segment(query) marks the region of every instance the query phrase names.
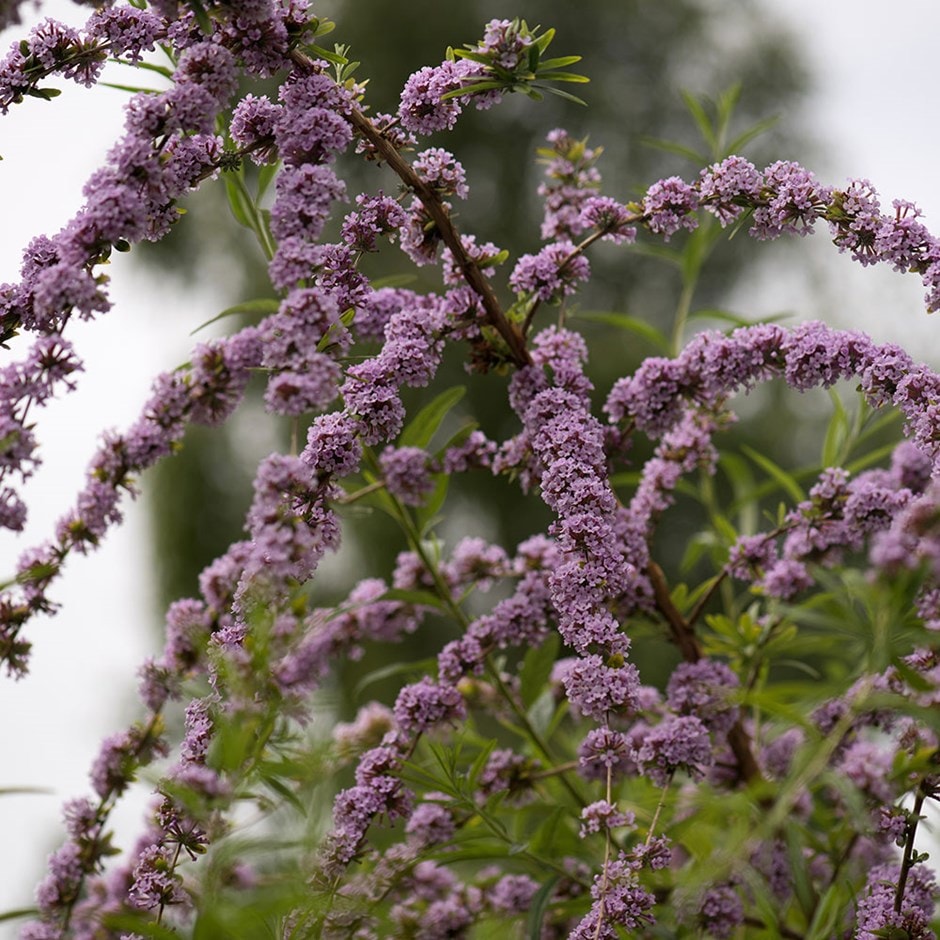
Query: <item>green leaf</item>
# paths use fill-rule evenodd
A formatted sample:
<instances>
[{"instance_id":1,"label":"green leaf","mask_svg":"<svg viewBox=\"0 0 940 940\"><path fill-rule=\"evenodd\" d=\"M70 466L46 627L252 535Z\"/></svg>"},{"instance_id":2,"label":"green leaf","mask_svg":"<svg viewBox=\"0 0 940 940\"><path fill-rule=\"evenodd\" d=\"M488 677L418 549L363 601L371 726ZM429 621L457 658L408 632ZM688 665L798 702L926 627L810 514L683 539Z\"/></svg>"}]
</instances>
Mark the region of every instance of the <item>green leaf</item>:
<instances>
[{"instance_id":1,"label":"green leaf","mask_svg":"<svg viewBox=\"0 0 940 940\"><path fill-rule=\"evenodd\" d=\"M541 53L544 53L545 51L551 43L556 33L555 28L549 28L546 32L537 38L536 37L535 44Z\"/></svg>"},{"instance_id":2,"label":"green leaf","mask_svg":"<svg viewBox=\"0 0 940 940\"><path fill-rule=\"evenodd\" d=\"M343 55L315 44L306 46L306 50L315 58L321 58L329 62L334 65L344 66L348 64L348 59Z\"/></svg>"},{"instance_id":3,"label":"green leaf","mask_svg":"<svg viewBox=\"0 0 940 940\"><path fill-rule=\"evenodd\" d=\"M545 91L561 98L586 107L588 103L579 97L562 90L549 86L544 86L544 92ZM530 90L530 96L537 99L541 97ZM543 86L532 86L537 87L542 88Z\"/></svg>"},{"instance_id":4,"label":"green leaf","mask_svg":"<svg viewBox=\"0 0 940 940\"><path fill-rule=\"evenodd\" d=\"M525 928L527 940L541 940L543 922L556 886L560 879L560 875L553 875L545 881L530 902Z\"/></svg>"},{"instance_id":5,"label":"green leaf","mask_svg":"<svg viewBox=\"0 0 940 940\"><path fill-rule=\"evenodd\" d=\"M557 656L560 639L558 633L552 633L547 640L540 645L532 648L525 654L519 673L520 683L520 696L523 704L526 709L530 708L546 686Z\"/></svg>"},{"instance_id":6,"label":"green leaf","mask_svg":"<svg viewBox=\"0 0 940 940\"><path fill-rule=\"evenodd\" d=\"M448 92L441 96L441 100L446 100L491 90L500 89L505 87L505 82L497 80L491 79L489 80L484 80L467 85L453 91Z\"/></svg>"},{"instance_id":7,"label":"green leaf","mask_svg":"<svg viewBox=\"0 0 940 940\"><path fill-rule=\"evenodd\" d=\"M669 339L658 329L646 321L628 314L609 312L595 312L578 312L574 315L590 321L604 323L632 333L642 338L657 350L667 356L671 354L672 349Z\"/></svg>"},{"instance_id":8,"label":"green leaf","mask_svg":"<svg viewBox=\"0 0 940 940\"><path fill-rule=\"evenodd\" d=\"M52 788L35 786L36 787L26 786L12 786L10 787L4 787L0 788L0 797L14 795L54 795L56 791Z\"/></svg>"},{"instance_id":9,"label":"green leaf","mask_svg":"<svg viewBox=\"0 0 940 940\"><path fill-rule=\"evenodd\" d=\"M817 904L814 914L805 934L805 940L828 940L839 933L838 929L844 917L844 910L846 902L845 889L837 882L830 885Z\"/></svg>"},{"instance_id":10,"label":"green leaf","mask_svg":"<svg viewBox=\"0 0 940 940\"><path fill-rule=\"evenodd\" d=\"M370 286L374 289L386 287L402 287L416 282L418 278L415 274L405 273L400 273L373 279Z\"/></svg>"},{"instance_id":11,"label":"green leaf","mask_svg":"<svg viewBox=\"0 0 940 940\"><path fill-rule=\"evenodd\" d=\"M844 460L846 446L848 442L850 425L846 410L840 396L833 388L828 390L833 406L833 413L828 425L822 448L821 459L821 467L826 468L840 465Z\"/></svg>"},{"instance_id":12,"label":"green leaf","mask_svg":"<svg viewBox=\"0 0 940 940\"><path fill-rule=\"evenodd\" d=\"M213 25L201 1L202 0L187 0L186 4L192 11L202 33L208 36L213 32Z\"/></svg>"},{"instance_id":13,"label":"green leaf","mask_svg":"<svg viewBox=\"0 0 940 940\"><path fill-rule=\"evenodd\" d=\"M456 404L465 394L466 390L465 386L455 386L443 392L418 412L402 432L398 442L399 446L412 446L426 448L446 416Z\"/></svg>"},{"instance_id":14,"label":"green leaf","mask_svg":"<svg viewBox=\"0 0 940 940\"><path fill-rule=\"evenodd\" d=\"M21 908L7 911L0 913L0 922L4 922L27 917L34 917L39 911L35 908Z\"/></svg>"},{"instance_id":15,"label":"green leaf","mask_svg":"<svg viewBox=\"0 0 940 940\"><path fill-rule=\"evenodd\" d=\"M570 65L581 61L583 57L578 55L558 57L545 60L540 63L540 69L546 69L553 70L562 69Z\"/></svg>"},{"instance_id":16,"label":"green leaf","mask_svg":"<svg viewBox=\"0 0 940 940\"><path fill-rule=\"evenodd\" d=\"M385 679L403 675L413 675L417 673L432 674L436 666L436 659L432 658L422 662L408 663L394 663L388 666L369 672L356 685L353 693L355 698L359 699L366 688Z\"/></svg>"},{"instance_id":17,"label":"green leaf","mask_svg":"<svg viewBox=\"0 0 940 940\"><path fill-rule=\"evenodd\" d=\"M129 93L136 94L142 93L151 94L158 94L159 90L138 86L133 86L107 82L97 82L98 85Z\"/></svg>"},{"instance_id":18,"label":"green leaf","mask_svg":"<svg viewBox=\"0 0 940 940\"><path fill-rule=\"evenodd\" d=\"M260 167L258 172L257 191L257 200L260 201L270 185L271 182L275 179L280 168L279 161L273 163L265 164Z\"/></svg>"},{"instance_id":19,"label":"green leaf","mask_svg":"<svg viewBox=\"0 0 940 940\"><path fill-rule=\"evenodd\" d=\"M579 74L562 71L540 71L537 74L537 80L556 81L560 81L572 83L590 83L590 78Z\"/></svg>"},{"instance_id":20,"label":"green leaf","mask_svg":"<svg viewBox=\"0 0 940 940\"><path fill-rule=\"evenodd\" d=\"M434 489L423 505L417 508L415 514L419 535L423 538L432 530L435 524L439 521L438 514L445 501L449 486L450 474L438 473L433 475Z\"/></svg>"},{"instance_id":21,"label":"green leaf","mask_svg":"<svg viewBox=\"0 0 940 940\"><path fill-rule=\"evenodd\" d=\"M61 89L51 87L39 88L38 87L29 89L25 92L26 95L44 100L51 100L61 95L62 93Z\"/></svg>"},{"instance_id":22,"label":"green leaf","mask_svg":"<svg viewBox=\"0 0 940 940\"><path fill-rule=\"evenodd\" d=\"M638 137L641 143L654 149L684 157L692 162L695 166L700 167L708 162L708 157L692 148L679 143L646 135Z\"/></svg>"},{"instance_id":23,"label":"green leaf","mask_svg":"<svg viewBox=\"0 0 940 940\"><path fill-rule=\"evenodd\" d=\"M154 72L168 79L172 79L173 73L173 69L162 65L141 60L141 61L133 63L125 62L122 60L115 60L127 65L132 65L136 69L141 69Z\"/></svg>"},{"instance_id":24,"label":"green leaf","mask_svg":"<svg viewBox=\"0 0 940 940\"><path fill-rule=\"evenodd\" d=\"M681 268L682 262L682 257L680 252L665 245L644 242L635 244L632 249L637 253L664 261L674 266Z\"/></svg>"},{"instance_id":25,"label":"green leaf","mask_svg":"<svg viewBox=\"0 0 940 940\"><path fill-rule=\"evenodd\" d=\"M241 225L250 229L254 228L252 220L254 209L247 197L242 182L235 172L223 173L222 179L224 183L230 209L234 217Z\"/></svg>"},{"instance_id":26,"label":"green leaf","mask_svg":"<svg viewBox=\"0 0 940 940\"><path fill-rule=\"evenodd\" d=\"M759 466L796 502L803 502L806 498L805 492L793 476L784 470L772 460L747 445L742 444L741 449L749 458Z\"/></svg>"},{"instance_id":27,"label":"green leaf","mask_svg":"<svg viewBox=\"0 0 940 940\"><path fill-rule=\"evenodd\" d=\"M279 795L296 810L301 817L306 817L307 813L307 809L294 792L280 779L273 773L271 774L262 774L261 779L266 786L274 791Z\"/></svg>"},{"instance_id":28,"label":"green leaf","mask_svg":"<svg viewBox=\"0 0 940 940\"><path fill-rule=\"evenodd\" d=\"M275 313L281 304L277 298L258 298L241 302L225 309L215 316L204 322L192 330L189 335L193 335L221 319L236 315L244 314L254 316L264 316Z\"/></svg>"},{"instance_id":29,"label":"green leaf","mask_svg":"<svg viewBox=\"0 0 940 940\"><path fill-rule=\"evenodd\" d=\"M438 595L429 591L391 588L381 595L381 600L392 600L419 606L430 606L442 610L447 610L446 605Z\"/></svg>"},{"instance_id":30,"label":"green leaf","mask_svg":"<svg viewBox=\"0 0 940 940\"><path fill-rule=\"evenodd\" d=\"M737 327L754 325L754 321L740 315L718 308L712 308L710 307L697 309L689 314L688 320L699 319L706 319L717 320L732 324Z\"/></svg>"},{"instance_id":31,"label":"green leaf","mask_svg":"<svg viewBox=\"0 0 940 940\"><path fill-rule=\"evenodd\" d=\"M703 138L713 153L719 147L712 123L700 101L688 91L682 91L681 95Z\"/></svg>"},{"instance_id":32,"label":"green leaf","mask_svg":"<svg viewBox=\"0 0 940 940\"><path fill-rule=\"evenodd\" d=\"M174 930L162 924L151 921L148 916L143 914L121 913L111 914L106 912L102 917L102 922L104 926L115 931L127 931L150 940L180 940L180 935Z\"/></svg>"},{"instance_id":33,"label":"green leaf","mask_svg":"<svg viewBox=\"0 0 940 940\"><path fill-rule=\"evenodd\" d=\"M753 126L736 137L728 144L726 148L729 153L736 153L742 149L745 145L774 126L779 121L779 116L775 115L756 122Z\"/></svg>"}]
</instances>

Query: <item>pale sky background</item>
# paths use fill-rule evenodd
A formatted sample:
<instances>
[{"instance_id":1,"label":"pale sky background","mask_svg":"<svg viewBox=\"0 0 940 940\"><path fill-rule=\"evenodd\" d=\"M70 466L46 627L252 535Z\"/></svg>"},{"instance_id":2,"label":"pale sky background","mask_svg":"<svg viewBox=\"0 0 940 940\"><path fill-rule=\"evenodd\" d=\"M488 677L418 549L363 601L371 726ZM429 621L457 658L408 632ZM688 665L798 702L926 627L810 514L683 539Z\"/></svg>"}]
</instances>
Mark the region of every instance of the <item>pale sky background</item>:
<instances>
[{"instance_id":1,"label":"pale sky background","mask_svg":"<svg viewBox=\"0 0 940 940\"><path fill-rule=\"evenodd\" d=\"M88 793L87 772L102 737L124 727L134 713L132 676L154 640L138 610L150 610L144 513L140 505L128 504L126 526L109 534L103 548L87 558L73 557L53 593L65 608L56 618L31 623L27 629L34 646L30 675L18 684L0 676L0 787L51 787L51 795L0 795L0 911L29 904L47 852L60 843L59 806L64 798ZM940 232L940 184L936 170L940 148L936 67L940 46L940 5L933 0L812 0L766 3L769 10L798 33L817 85L807 116L823 158L812 168L824 182L839 185L848 177L869 177L881 194L883 206L898 197L911 198L925 210L928 227ZM172 284L152 282L120 255L111 266L113 311L95 323L70 325L69 334L87 365L78 392L37 414L44 466L29 485L31 520L22 540L0 533L0 579L11 573L19 551L47 537L79 487L100 430L129 425L147 397L151 376L186 359L189 342L181 323L203 323L223 306L208 285L203 293L178 294ZM16 280L21 249L33 235L56 232L80 205L80 188L121 130L123 93L106 89L86 90L68 83L56 102L28 101L0 120L0 282ZM837 253L821 232L801 247L802 267L759 271L736 298L735 310L759 315L786 307L835 324L866 329L878 340L902 342L917 356L937 361L939 321L924 314L920 279L880 269L865 269ZM80 23L85 11L55 0L44 5L43 13ZM136 832L137 806L123 812L122 831ZM0 51L26 32L17 26L0 36ZM14 937L13 928L0 925L0 938ZM2 363L23 351L0 352ZM726 2L727 16L734 17L734 3Z\"/></svg>"}]
</instances>

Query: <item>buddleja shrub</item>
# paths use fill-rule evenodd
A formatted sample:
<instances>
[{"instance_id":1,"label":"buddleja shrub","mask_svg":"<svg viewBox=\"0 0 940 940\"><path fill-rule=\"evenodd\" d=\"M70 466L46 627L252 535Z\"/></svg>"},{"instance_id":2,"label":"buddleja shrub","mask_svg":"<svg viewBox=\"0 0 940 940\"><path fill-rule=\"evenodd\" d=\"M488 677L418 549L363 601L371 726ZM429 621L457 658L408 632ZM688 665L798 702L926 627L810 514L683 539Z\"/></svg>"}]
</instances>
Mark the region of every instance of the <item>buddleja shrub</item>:
<instances>
[{"instance_id":1,"label":"buddleja shrub","mask_svg":"<svg viewBox=\"0 0 940 940\"><path fill-rule=\"evenodd\" d=\"M66 842L53 854L23 938L611 937L934 938L935 879L915 841L925 809L938 795L940 572L940 377L899 348L813 322L787 328L770 323L700 333L613 383L599 415L592 409L586 340L567 324L569 299L590 276L588 251L595 242L667 241L683 229L717 239L741 228L764 240L827 226L837 247L863 264L885 263L923 277L930 311L940 306L940 247L907 201L883 213L873 186L861 179L834 190L791 161L763 168L727 152L699 107L715 160L693 179L663 178L628 204L601 193L596 150L556 129L545 147L543 248L517 258L454 224L469 184L456 156L421 140L452 127L465 107L490 108L511 92L560 91L575 57L548 58L552 35L506 19L487 23L483 39L408 78L397 114L374 114L344 52L317 45L329 27L297 0L232 4L159 0L151 6L101 6L81 31L45 20L0 65L2 110L54 94L43 82L54 73L92 85L108 58L132 64L153 49L170 89L131 97L123 136L85 187L85 208L58 234L28 244L18 283L0 286L2 336L32 335L30 353L2 369L2 524L18 531L27 513L15 486L37 463L34 421L43 403L74 386L81 366L67 339L69 321L107 312L107 256L171 231L179 198L210 178L224 180L237 220L255 232L280 299L237 333L196 346L186 366L159 376L136 424L101 439L83 489L48 541L23 555L0 600L0 654L11 677L27 673L31 622L55 611L53 588L71 553L91 551L119 517L139 473L175 451L189 423L220 424L235 411L251 374L264 373L267 410L294 420L303 446L260 462L243 539L201 573L199 597L176 601L167 612L164 651L140 667L141 718L105 741L90 770L91 793L65 804ZM736 394L776 381L800 392L846 380L859 390L855 418L840 404L814 476L795 477L761 456L718 451ZM466 473L490 473L550 510L551 525L514 546L437 537L451 481ZM362 580L337 607L316 608L310 586L354 504L391 514L408 544L390 573ZM404 683L393 702L363 700L356 720L325 733L318 693L341 660L425 629L437 659L399 666ZM682 490L704 503L704 580L683 584L655 560L656 528ZM474 380L508 400L519 421L510 440L491 440L459 410L460 391L431 386L447 344L462 348ZM440 268L441 288L426 293L372 284L362 269L378 250ZM157 785L136 845L116 847L108 823L115 804L144 767ZM378 165L387 190L350 197L333 166L349 150ZM643 682L630 646L672 642L678 663L662 687ZM869 443L897 415L905 438L879 450ZM322 238L330 213L348 208L334 243ZM235 91L276 77L277 97ZM406 415L401 391L433 389Z\"/></svg>"}]
</instances>

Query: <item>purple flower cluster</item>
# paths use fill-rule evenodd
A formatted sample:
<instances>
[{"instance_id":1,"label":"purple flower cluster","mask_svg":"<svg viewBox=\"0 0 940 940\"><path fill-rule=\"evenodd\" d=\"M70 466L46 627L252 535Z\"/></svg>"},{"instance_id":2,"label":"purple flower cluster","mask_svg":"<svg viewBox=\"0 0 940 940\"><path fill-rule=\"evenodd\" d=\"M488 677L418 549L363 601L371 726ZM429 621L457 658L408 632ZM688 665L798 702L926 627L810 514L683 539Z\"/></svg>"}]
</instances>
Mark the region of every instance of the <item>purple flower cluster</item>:
<instances>
[{"instance_id":1,"label":"purple flower cluster","mask_svg":"<svg viewBox=\"0 0 940 940\"><path fill-rule=\"evenodd\" d=\"M590 277L590 265L586 258L576 250L571 242L563 240L548 245L536 254L527 254L520 257L510 277L510 286L518 293L531 293L544 302L557 301L575 292L577 285Z\"/></svg>"},{"instance_id":2,"label":"purple flower cluster","mask_svg":"<svg viewBox=\"0 0 940 940\"><path fill-rule=\"evenodd\" d=\"M873 940L894 933L905 936L911 940L931 940L934 936L930 926L937 899L937 888L933 872L922 864L910 868L900 910L897 910L896 899L899 873L896 865L879 865L870 871L864 893L857 902L857 924L855 936L858 940Z\"/></svg>"},{"instance_id":3,"label":"purple flower cluster","mask_svg":"<svg viewBox=\"0 0 940 940\"><path fill-rule=\"evenodd\" d=\"M380 469L388 491L406 505L421 506L434 487L430 455L419 447L397 447L387 446L379 457Z\"/></svg>"},{"instance_id":4,"label":"purple flower cluster","mask_svg":"<svg viewBox=\"0 0 940 940\"><path fill-rule=\"evenodd\" d=\"M648 358L633 375L616 381L603 408L614 424L631 418L638 428L657 438L678 421L688 400L706 409L717 410L734 391L747 390L771 378L782 377L789 386L801 391L816 386L828 387L840 379L857 379L873 408L892 403L905 415L907 433L928 459L934 461L940 453L940 440L932 414L933 395L940 387L940 378L925 365L918 365L892 344L879 345L861 332L836 330L814 320L789 331L773 324L739 328L729 335L708 331L697 334L676 359Z\"/></svg>"},{"instance_id":5,"label":"purple flower cluster","mask_svg":"<svg viewBox=\"0 0 940 940\"><path fill-rule=\"evenodd\" d=\"M139 61L143 51L151 50L167 34L163 19L153 13L133 7L115 6L95 11L87 23L83 35L79 31L52 19L46 19L33 28L28 38L12 45L9 52L0 64L0 113L5 114L13 104L21 103L26 96L44 97L44 90L39 83L55 73L89 87L96 82L108 57L124 57L131 62Z\"/></svg>"},{"instance_id":6,"label":"purple flower cluster","mask_svg":"<svg viewBox=\"0 0 940 940\"><path fill-rule=\"evenodd\" d=\"M587 147L585 140L575 140L564 129L555 129L548 134L547 140L549 147L539 153L546 164L545 175L547 180L539 185L538 194L544 200L545 208L541 231L542 239L571 239L582 233L590 224L597 224L582 216L590 202L598 196L602 177L595 166L601 151Z\"/></svg>"},{"instance_id":7,"label":"purple flower cluster","mask_svg":"<svg viewBox=\"0 0 940 940\"><path fill-rule=\"evenodd\" d=\"M607 862L602 871L595 876L591 891L594 902L588 915L582 919L569 936L570 940L615 940L620 936L617 925L633 931L655 924L655 919L650 912L655 904L655 896L640 885L637 875L638 864L622 851L618 857Z\"/></svg>"},{"instance_id":8,"label":"purple flower cluster","mask_svg":"<svg viewBox=\"0 0 940 940\"><path fill-rule=\"evenodd\" d=\"M169 454L181 438L188 420L214 424L228 416L241 398L252 367L260 363L261 349L257 331L251 327L229 338L197 347L188 368L159 376L142 415L123 435L107 434L90 464L85 485L72 509L56 523L56 540L22 555L18 564L20 598L9 590L0 597L0 651L8 668L17 674L24 672L28 647L16 639L21 628L32 615L54 609L46 592L70 551L86 552L96 546L109 527L121 520L119 505L122 492L135 493L134 476ZM37 342L35 353L46 351L47 370L67 376L72 362L68 345L51 338ZM42 379L33 381L33 395L42 395L44 386ZM13 367L7 370L12 376L20 371Z\"/></svg>"},{"instance_id":9,"label":"purple flower cluster","mask_svg":"<svg viewBox=\"0 0 940 940\"><path fill-rule=\"evenodd\" d=\"M435 67L423 67L408 78L402 91L398 115L405 130L413 134L423 136L445 129L452 129L464 106L469 102L470 96L457 94L453 97L445 97L484 77L485 71L481 65L466 59L454 61L448 60Z\"/></svg>"},{"instance_id":10,"label":"purple flower cluster","mask_svg":"<svg viewBox=\"0 0 940 940\"><path fill-rule=\"evenodd\" d=\"M53 395L58 387L73 388L72 374L82 370L82 365L69 342L59 335L38 338L24 361L5 366L0 372L0 527L20 531L26 522L27 508L13 487L7 482L10 476L18 476L22 482L29 477L39 462L36 452L37 442L30 426L26 425L26 416L31 406L41 406Z\"/></svg>"}]
</instances>

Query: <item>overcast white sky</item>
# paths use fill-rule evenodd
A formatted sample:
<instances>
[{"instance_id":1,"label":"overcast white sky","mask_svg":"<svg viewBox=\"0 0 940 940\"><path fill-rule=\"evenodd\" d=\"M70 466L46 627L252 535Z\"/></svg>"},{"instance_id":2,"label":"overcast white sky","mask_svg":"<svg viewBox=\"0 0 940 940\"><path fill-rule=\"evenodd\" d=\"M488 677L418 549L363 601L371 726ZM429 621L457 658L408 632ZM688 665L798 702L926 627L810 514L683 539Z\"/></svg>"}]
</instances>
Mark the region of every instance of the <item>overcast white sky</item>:
<instances>
[{"instance_id":1,"label":"overcast white sky","mask_svg":"<svg viewBox=\"0 0 940 940\"><path fill-rule=\"evenodd\" d=\"M131 676L152 642L134 612L149 605L144 523L139 506L129 506L127 527L110 535L103 549L91 557L72 559L55 593L66 609L58 618L29 625L35 649L31 675L19 684L0 677L0 787L50 786L53 795L0 796L0 829L4 851L0 861L0 911L28 904L46 852L56 841L61 799L87 792L87 770L101 737L122 727L133 710ZM940 5L933 0L827 0L791 0L767 4L768 10L797 29L818 86L808 116L825 157L814 169L823 181L838 184L851 176L869 177L885 198L906 197L920 203L934 232L940 230L940 187L936 171L940 140L936 92L936 65L940 48ZM16 541L0 534L0 577L9 574L21 549L46 537L78 488L100 429L130 424L148 393L150 376L183 360L188 342L166 310L183 302L193 309L189 322L200 323L219 310L211 291L183 298L149 282L120 258L113 268L115 310L98 322L70 332L88 368L80 391L37 416L46 465L32 483L33 513L27 537ZM123 94L68 85L62 97L51 103L30 100L0 119L0 282L16 279L20 250L32 235L55 232L80 205L80 187L120 131ZM877 339L903 342L921 356L936 355L938 322L924 315L918 278L859 267L830 247L821 233L806 250L825 259L825 275L795 269L749 285L737 308L762 313L792 305L802 313L869 330ZM80 22L83 15L59 0L44 4L45 13ZM16 28L0 37L0 50L22 33ZM728 17L734 17L734 2L725 2ZM1 937L13 937L11 928L0 928Z\"/></svg>"}]
</instances>

